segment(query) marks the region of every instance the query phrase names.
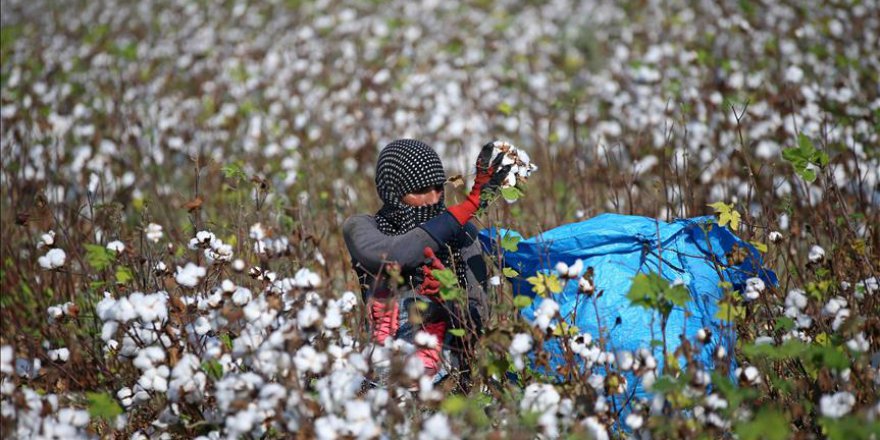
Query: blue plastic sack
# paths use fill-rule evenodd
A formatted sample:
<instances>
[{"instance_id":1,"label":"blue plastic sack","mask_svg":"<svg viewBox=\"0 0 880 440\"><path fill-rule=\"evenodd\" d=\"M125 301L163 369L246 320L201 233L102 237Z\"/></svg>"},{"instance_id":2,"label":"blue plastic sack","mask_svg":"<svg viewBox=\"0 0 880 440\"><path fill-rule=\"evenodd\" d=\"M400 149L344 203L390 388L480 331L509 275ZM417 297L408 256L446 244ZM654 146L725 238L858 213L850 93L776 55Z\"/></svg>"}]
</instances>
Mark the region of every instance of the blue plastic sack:
<instances>
[{"instance_id":1,"label":"blue plastic sack","mask_svg":"<svg viewBox=\"0 0 880 440\"><path fill-rule=\"evenodd\" d=\"M736 336L731 327L715 317L723 291L719 284L725 280L741 291L750 277L759 277L769 286L777 283L775 274L763 268L762 256L754 247L715 223L714 217L702 217L676 220L670 223L638 216L603 214L591 219L554 228L531 238L521 238L516 252L501 251L497 244L500 237L521 236L514 231L490 228L480 232L481 243L489 254L503 256L502 264L519 272L518 276L510 279L514 294L534 297L532 304L520 311L531 322L542 299L534 295L526 279L541 271L552 272L556 263L560 261L570 265L578 259L584 260L584 268L593 267L596 304L602 327L606 328L607 349L635 351L640 348L651 349L662 372L663 346L654 341L661 340L660 320L652 311L631 305L627 296L634 276L641 273L657 272L670 281L680 281L688 288L692 299L687 306L688 316L682 308L674 308L667 321L666 353L673 353L680 346L680 336L693 340L697 331L704 327L712 330L712 341L703 348L696 358L709 368L714 368L713 351L719 343L732 355ZM578 293L577 280L567 282L562 292L551 296L560 305L560 316L576 316L573 323L583 332L590 333L595 341L600 336L593 301ZM737 264L729 264L727 256L737 246L745 260ZM561 354L560 347L551 343L544 348L552 354ZM640 388L636 395L645 395Z\"/></svg>"}]
</instances>

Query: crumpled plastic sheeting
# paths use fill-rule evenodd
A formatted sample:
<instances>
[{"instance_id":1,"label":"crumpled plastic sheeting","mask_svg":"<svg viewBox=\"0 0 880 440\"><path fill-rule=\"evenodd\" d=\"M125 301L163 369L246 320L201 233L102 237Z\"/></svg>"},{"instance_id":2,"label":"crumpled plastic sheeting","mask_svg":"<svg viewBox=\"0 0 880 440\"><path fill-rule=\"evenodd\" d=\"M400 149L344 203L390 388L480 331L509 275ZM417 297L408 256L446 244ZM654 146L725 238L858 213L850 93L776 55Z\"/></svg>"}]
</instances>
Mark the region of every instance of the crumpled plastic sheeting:
<instances>
[{"instance_id":1,"label":"crumpled plastic sheeting","mask_svg":"<svg viewBox=\"0 0 880 440\"><path fill-rule=\"evenodd\" d=\"M640 216L602 214L589 220L563 225L527 239L522 237L516 252L503 251L496 244L500 237L521 235L511 230L490 228L480 231L481 242L488 253L503 256L502 264L519 272L517 277L509 279L513 286L514 295L526 295L534 297L532 304L520 311L526 319L532 320L542 300L531 292L531 285L525 280L540 271L552 272L556 263L561 261L571 265L577 259L583 259L585 271L589 266L594 269L595 307L593 299L578 293L577 279L567 281L562 292L551 297L560 304L560 315L597 341L600 335L597 314L607 332L607 351L651 349L653 341L662 341L659 314L640 307L631 306L627 297L633 277L639 273L657 272L670 281L681 280L689 289L692 299L688 305L689 317L679 306L673 309L667 323L667 352L672 353L679 347L681 334L693 342L696 331L703 327L711 329L713 337L695 357L708 368L714 368L713 352L717 344L722 344L731 356L736 339L733 328L715 317L724 290L718 284L725 280L742 292L749 277L761 277L769 287L778 283L775 274L763 268L763 258L753 246L737 237L726 228L718 226L712 216L676 220L670 223ZM727 256L736 245L746 252L744 261L734 265L729 264ZM658 374L663 370L663 343L655 342L652 351L658 362ZM558 343L551 342L544 345L551 354L562 354ZM634 378L630 374L627 380L632 387ZM552 357L551 366L562 359ZM636 389L636 395L645 395L642 389Z\"/></svg>"}]
</instances>

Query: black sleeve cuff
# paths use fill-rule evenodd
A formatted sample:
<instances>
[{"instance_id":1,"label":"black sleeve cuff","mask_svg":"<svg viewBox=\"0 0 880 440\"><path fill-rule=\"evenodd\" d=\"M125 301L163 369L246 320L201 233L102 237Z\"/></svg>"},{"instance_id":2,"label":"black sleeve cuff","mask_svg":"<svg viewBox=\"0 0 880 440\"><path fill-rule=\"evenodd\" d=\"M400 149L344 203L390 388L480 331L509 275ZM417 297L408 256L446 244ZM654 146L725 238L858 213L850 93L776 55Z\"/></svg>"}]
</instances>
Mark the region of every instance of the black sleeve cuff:
<instances>
[{"instance_id":1,"label":"black sleeve cuff","mask_svg":"<svg viewBox=\"0 0 880 440\"><path fill-rule=\"evenodd\" d=\"M438 245L442 245L450 241L460 233L462 227L451 213L444 211L444 212L419 226L424 230L436 241Z\"/></svg>"}]
</instances>

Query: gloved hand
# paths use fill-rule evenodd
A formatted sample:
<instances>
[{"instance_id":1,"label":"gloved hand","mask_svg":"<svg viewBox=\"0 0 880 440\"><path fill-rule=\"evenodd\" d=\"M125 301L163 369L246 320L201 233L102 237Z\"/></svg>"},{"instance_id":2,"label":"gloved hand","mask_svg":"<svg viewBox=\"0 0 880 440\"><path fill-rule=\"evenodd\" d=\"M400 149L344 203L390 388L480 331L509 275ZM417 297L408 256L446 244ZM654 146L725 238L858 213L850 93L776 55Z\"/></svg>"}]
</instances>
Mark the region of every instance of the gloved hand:
<instances>
[{"instance_id":1,"label":"gloved hand","mask_svg":"<svg viewBox=\"0 0 880 440\"><path fill-rule=\"evenodd\" d=\"M504 156L500 155L490 164L491 155L494 149L494 141L484 145L476 160L476 166L477 172L473 186L469 194L462 202L447 209L456 219L462 225L466 224L473 216L477 210L486 206L487 202L484 196L495 193L506 178L511 169L512 165L501 166L501 162Z\"/></svg>"},{"instance_id":2,"label":"gloved hand","mask_svg":"<svg viewBox=\"0 0 880 440\"><path fill-rule=\"evenodd\" d=\"M433 274L432 271L445 269L445 267L435 254L431 247L424 247L424 255L426 259L426 264L422 266L423 280L418 289L418 293L438 302L443 301L439 294L440 290L441 284Z\"/></svg>"},{"instance_id":3,"label":"gloved hand","mask_svg":"<svg viewBox=\"0 0 880 440\"><path fill-rule=\"evenodd\" d=\"M372 341L380 345L384 345L385 341L388 337L395 338L397 333L399 325L399 303L393 298L382 300L383 299L370 298L369 303L369 314L372 325Z\"/></svg>"}]
</instances>

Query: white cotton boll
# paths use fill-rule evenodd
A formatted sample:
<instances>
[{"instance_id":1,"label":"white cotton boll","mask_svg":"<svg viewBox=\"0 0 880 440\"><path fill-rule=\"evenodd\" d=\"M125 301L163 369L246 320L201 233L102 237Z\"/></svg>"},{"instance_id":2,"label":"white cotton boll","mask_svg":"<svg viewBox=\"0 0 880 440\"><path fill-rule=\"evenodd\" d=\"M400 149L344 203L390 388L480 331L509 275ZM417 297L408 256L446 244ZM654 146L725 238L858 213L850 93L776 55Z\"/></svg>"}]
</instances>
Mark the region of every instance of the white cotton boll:
<instances>
[{"instance_id":1,"label":"white cotton boll","mask_svg":"<svg viewBox=\"0 0 880 440\"><path fill-rule=\"evenodd\" d=\"M323 369L327 361L327 355L324 353L319 353L310 345L305 345L296 352L294 358L294 362L297 369L300 373L320 373Z\"/></svg>"},{"instance_id":2,"label":"white cotton boll","mask_svg":"<svg viewBox=\"0 0 880 440\"><path fill-rule=\"evenodd\" d=\"M154 269L157 274L165 274L167 271L167 266L164 262L160 261L155 264Z\"/></svg>"},{"instance_id":3,"label":"white cotton boll","mask_svg":"<svg viewBox=\"0 0 880 440\"><path fill-rule=\"evenodd\" d=\"M855 404L855 398L850 392L838 392L833 395L823 395L820 400L820 410L823 416L834 418L839 418L844 416L850 412Z\"/></svg>"},{"instance_id":4,"label":"white cotton boll","mask_svg":"<svg viewBox=\"0 0 880 440\"><path fill-rule=\"evenodd\" d=\"M699 342L705 344L708 342L711 337L712 334L710 329L704 327L697 330L696 337Z\"/></svg>"},{"instance_id":5,"label":"white cotton boll","mask_svg":"<svg viewBox=\"0 0 880 440\"><path fill-rule=\"evenodd\" d=\"M445 440L458 438L451 430L451 424L446 415L441 412L437 412L423 422L423 427L419 434L419 440Z\"/></svg>"},{"instance_id":6,"label":"white cotton boll","mask_svg":"<svg viewBox=\"0 0 880 440\"><path fill-rule=\"evenodd\" d=\"M44 256L38 258L38 262L41 267L45 269L50 270L56 269L63 266L65 262L66 258L65 252L61 249L57 248L53 248L48 251Z\"/></svg>"},{"instance_id":7,"label":"white cotton boll","mask_svg":"<svg viewBox=\"0 0 880 440\"><path fill-rule=\"evenodd\" d=\"M865 332L861 332L856 334L854 338L849 340L846 344L848 348L852 351L857 352L864 353L868 351L870 347L870 345L865 336Z\"/></svg>"},{"instance_id":8,"label":"white cotton boll","mask_svg":"<svg viewBox=\"0 0 880 440\"><path fill-rule=\"evenodd\" d=\"M232 264L232 268L237 272L241 272L245 269L245 265L246 266L244 261L240 259L235 259Z\"/></svg>"},{"instance_id":9,"label":"white cotton boll","mask_svg":"<svg viewBox=\"0 0 880 440\"><path fill-rule=\"evenodd\" d=\"M438 401L443 398L443 393L439 391L434 389L434 384L431 377L424 375L419 379L419 399L424 402Z\"/></svg>"},{"instance_id":10,"label":"white cotton boll","mask_svg":"<svg viewBox=\"0 0 880 440\"><path fill-rule=\"evenodd\" d=\"M226 293L231 293L235 292L237 287L234 282L228 279L224 279L221 283L221 290Z\"/></svg>"},{"instance_id":11,"label":"white cotton boll","mask_svg":"<svg viewBox=\"0 0 880 440\"><path fill-rule=\"evenodd\" d=\"M808 260L812 263L819 263L825 259L825 250L821 247L817 245L813 245L810 250L808 256Z\"/></svg>"},{"instance_id":12,"label":"white cotton boll","mask_svg":"<svg viewBox=\"0 0 880 440\"><path fill-rule=\"evenodd\" d=\"M604 413L608 411L610 407L607 400L604 395L599 395L596 399L594 406L594 412L598 414Z\"/></svg>"},{"instance_id":13,"label":"white cotton boll","mask_svg":"<svg viewBox=\"0 0 880 440\"><path fill-rule=\"evenodd\" d=\"M634 364L635 360L631 352L627 351L619 351L616 356L616 360L619 368L623 371L628 371L632 369Z\"/></svg>"},{"instance_id":14,"label":"white cotton boll","mask_svg":"<svg viewBox=\"0 0 880 440\"><path fill-rule=\"evenodd\" d=\"M212 327L209 320L205 316L200 316L194 321L193 325L193 329L195 333L199 336L203 336L212 330Z\"/></svg>"},{"instance_id":15,"label":"white cotton boll","mask_svg":"<svg viewBox=\"0 0 880 440\"><path fill-rule=\"evenodd\" d=\"M755 277L753 277L746 280L746 288L744 294L744 298L749 301L753 301L757 299L760 295L760 293L764 291L766 287L762 279Z\"/></svg>"},{"instance_id":16,"label":"white cotton boll","mask_svg":"<svg viewBox=\"0 0 880 440\"><path fill-rule=\"evenodd\" d=\"M118 323L114 321L109 321L103 323L101 334L101 339L106 342L109 341L115 337L118 327Z\"/></svg>"},{"instance_id":17,"label":"white cotton boll","mask_svg":"<svg viewBox=\"0 0 880 440\"><path fill-rule=\"evenodd\" d=\"M243 306L250 302L252 298L252 293L249 289L241 287L237 287L232 295L232 300L235 305L239 306Z\"/></svg>"},{"instance_id":18,"label":"white cotton boll","mask_svg":"<svg viewBox=\"0 0 880 440\"><path fill-rule=\"evenodd\" d=\"M735 375L743 382L750 385L756 385L762 382L759 371L753 366L747 366L744 368L739 366L735 371Z\"/></svg>"},{"instance_id":19,"label":"white cotton boll","mask_svg":"<svg viewBox=\"0 0 880 440\"><path fill-rule=\"evenodd\" d=\"M568 273L569 269L569 266L565 263L560 261L556 264L555 269L558 275L562 277L566 277Z\"/></svg>"},{"instance_id":20,"label":"white cotton boll","mask_svg":"<svg viewBox=\"0 0 880 440\"><path fill-rule=\"evenodd\" d=\"M625 419L625 424L635 431L641 428L644 422L644 419L642 415L634 413L629 413Z\"/></svg>"},{"instance_id":21,"label":"white cotton boll","mask_svg":"<svg viewBox=\"0 0 880 440\"><path fill-rule=\"evenodd\" d=\"M47 247L52 247L55 243L55 235L56 235L54 231L49 231L41 235L40 240L37 245L38 248Z\"/></svg>"},{"instance_id":22,"label":"white cotton boll","mask_svg":"<svg viewBox=\"0 0 880 440\"><path fill-rule=\"evenodd\" d=\"M12 346L8 345L3 345L0 349L0 374L4 374L11 375L14 371L13 364L14 354L14 350Z\"/></svg>"},{"instance_id":23,"label":"white cotton boll","mask_svg":"<svg viewBox=\"0 0 880 440\"><path fill-rule=\"evenodd\" d=\"M340 308L343 313L349 313L353 311L357 305L357 295L353 292L347 291L343 293L343 294L338 303Z\"/></svg>"},{"instance_id":24,"label":"white cotton boll","mask_svg":"<svg viewBox=\"0 0 880 440\"><path fill-rule=\"evenodd\" d=\"M20 377L31 378L35 378L39 372L42 366L41 360L36 358L32 360L28 360L23 358L15 358L15 371L16 375Z\"/></svg>"},{"instance_id":25,"label":"white cotton boll","mask_svg":"<svg viewBox=\"0 0 880 440\"><path fill-rule=\"evenodd\" d=\"M175 275L175 279L177 283L183 286L192 288L199 284L201 278L205 276L207 272L205 268L194 264L190 262L188 262L185 267L177 266L177 271Z\"/></svg>"},{"instance_id":26,"label":"white cotton boll","mask_svg":"<svg viewBox=\"0 0 880 440\"><path fill-rule=\"evenodd\" d=\"M321 318L321 314L319 310L315 307L310 304L306 304L302 309L298 311L297 316L297 326L301 329L308 329L313 327Z\"/></svg>"},{"instance_id":27,"label":"white cotton boll","mask_svg":"<svg viewBox=\"0 0 880 440\"><path fill-rule=\"evenodd\" d=\"M53 361L58 362L67 362L70 354L69 349L65 348L58 348L60 349L51 350L47 352L48 357Z\"/></svg>"},{"instance_id":28,"label":"white cotton boll","mask_svg":"<svg viewBox=\"0 0 880 440\"><path fill-rule=\"evenodd\" d=\"M255 223L250 227L249 232L249 237L255 240L260 241L266 238L266 233L261 223Z\"/></svg>"},{"instance_id":29,"label":"white cotton boll","mask_svg":"<svg viewBox=\"0 0 880 440\"><path fill-rule=\"evenodd\" d=\"M112 309L107 313L110 315L110 319L124 323L136 318L138 314L133 305L126 296L114 302Z\"/></svg>"},{"instance_id":30,"label":"white cotton boll","mask_svg":"<svg viewBox=\"0 0 880 440\"><path fill-rule=\"evenodd\" d=\"M785 81L791 83L799 83L803 80L804 74L803 70L797 65L792 65L787 68L785 72Z\"/></svg>"},{"instance_id":31,"label":"white cotton boll","mask_svg":"<svg viewBox=\"0 0 880 440\"><path fill-rule=\"evenodd\" d=\"M49 306L47 309L47 314L49 318L49 322L52 323L60 319L65 315L62 308L58 306Z\"/></svg>"},{"instance_id":32,"label":"white cotton boll","mask_svg":"<svg viewBox=\"0 0 880 440\"><path fill-rule=\"evenodd\" d=\"M209 263L222 262L232 261L233 253L232 245L224 244L218 240L216 240L210 249L204 249L204 254Z\"/></svg>"},{"instance_id":33,"label":"white cotton boll","mask_svg":"<svg viewBox=\"0 0 880 440\"><path fill-rule=\"evenodd\" d=\"M114 240L114 241L109 242L106 246L107 249L113 251L117 253L120 253L124 251L125 247L124 243L118 240Z\"/></svg>"},{"instance_id":34,"label":"white cotton boll","mask_svg":"<svg viewBox=\"0 0 880 440\"><path fill-rule=\"evenodd\" d=\"M431 348L433 349L439 347L439 342L436 336L424 331L418 331L414 337L414 341L415 345L422 347Z\"/></svg>"},{"instance_id":35,"label":"white cotton boll","mask_svg":"<svg viewBox=\"0 0 880 440\"><path fill-rule=\"evenodd\" d=\"M531 350L533 342L531 335L524 333L519 333L513 336L509 350L510 354L515 356L524 354Z\"/></svg>"},{"instance_id":36,"label":"white cotton boll","mask_svg":"<svg viewBox=\"0 0 880 440\"><path fill-rule=\"evenodd\" d=\"M144 294L139 292L135 292L129 296L129 300L140 318L144 322L164 321L168 317L167 300L167 295L164 291L153 294Z\"/></svg>"},{"instance_id":37,"label":"white cotton boll","mask_svg":"<svg viewBox=\"0 0 880 440\"><path fill-rule=\"evenodd\" d=\"M535 313L535 318L533 325L544 331L546 331L550 325L551 321L559 310L559 305L553 299L545 298L540 304L538 309Z\"/></svg>"},{"instance_id":38,"label":"white cotton boll","mask_svg":"<svg viewBox=\"0 0 880 440\"><path fill-rule=\"evenodd\" d=\"M586 418L580 424L584 427L588 437L595 440L609 440L609 437L607 429L595 416L591 416Z\"/></svg>"},{"instance_id":39,"label":"white cotton boll","mask_svg":"<svg viewBox=\"0 0 880 440\"><path fill-rule=\"evenodd\" d=\"M421 359L416 356L410 356L407 360L404 366L404 374L409 378L413 380L417 380L424 374L425 370L424 364Z\"/></svg>"},{"instance_id":40,"label":"white cotton boll","mask_svg":"<svg viewBox=\"0 0 880 440\"><path fill-rule=\"evenodd\" d=\"M501 284L501 277L496 275L497 276L494 276L490 277L489 282L490 285L495 286L500 286Z\"/></svg>"},{"instance_id":41,"label":"white cotton boll","mask_svg":"<svg viewBox=\"0 0 880 440\"><path fill-rule=\"evenodd\" d=\"M837 313L832 323L832 328L834 331L838 331L840 327L844 324L851 314L850 309L846 308L841 308Z\"/></svg>"},{"instance_id":42,"label":"white cotton boll","mask_svg":"<svg viewBox=\"0 0 880 440\"><path fill-rule=\"evenodd\" d=\"M119 399L123 406L127 408L133 405L133 392L131 388L127 387L122 387L116 394L117 398Z\"/></svg>"},{"instance_id":43,"label":"white cotton boll","mask_svg":"<svg viewBox=\"0 0 880 440\"><path fill-rule=\"evenodd\" d=\"M771 243L778 243L782 241L784 237L783 237L782 233L781 233L777 231L772 231L768 234L768 238Z\"/></svg>"},{"instance_id":44,"label":"white cotton boll","mask_svg":"<svg viewBox=\"0 0 880 440\"><path fill-rule=\"evenodd\" d=\"M296 286L302 288L313 288L321 286L321 281L320 276L316 273L307 268L301 268L294 276Z\"/></svg>"},{"instance_id":45,"label":"white cotton boll","mask_svg":"<svg viewBox=\"0 0 880 440\"><path fill-rule=\"evenodd\" d=\"M595 390L600 393L604 393L605 376L598 374L594 373L589 376L587 380L589 385Z\"/></svg>"},{"instance_id":46,"label":"white cotton boll","mask_svg":"<svg viewBox=\"0 0 880 440\"><path fill-rule=\"evenodd\" d=\"M807 305L807 298L803 290L798 289L794 289L789 291L786 297L785 302L785 307L794 307L799 310L804 309Z\"/></svg>"},{"instance_id":47,"label":"white cotton boll","mask_svg":"<svg viewBox=\"0 0 880 440\"><path fill-rule=\"evenodd\" d=\"M148 240L152 241L153 243L157 243L163 236L163 227L155 223L149 223L145 230L145 234Z\"/></svg>"},{"instance_id":48,"label":"white cotton boll","mask_svg":"<svg viewBox=\"0 0 880 440\"><path fill-rule=\"evenodd\" d=\"M520 409L524 412L535 412L540 413L551 412L555 412L561 399L559 394L553 385L549 384L532 383L524 390L522 399L520 402Z\"/></svg>"},{"instance_id":49,"label":"white cotton boll","mask_svg":"<svg viewBox=\"0 0 880 440\"><path fill-rule=\"evenodd\" d=\"M711 376L707 371L703 370L698 370L694 373L693 380L693 384L697 386L704 387L708 386L711 382Z\"/></svg>"},{"instance_id":50,"label":"white cotton boll","mask_svg":"<svg viewBox=\"0 0 880 440\"><path fill-rule=\"evenodd\" d=\"M330 329L335 329L341 327L342 323L342 315L338 307L335 306L331 307L328 306L325 312L323 323L324 327Z\"/></svg>"},{"instance_id":51,"label":"white cotton boll","mask_svg":"<svg viewBox=\"0 0 880 440\"><path fill-rule=\"evenodd\" d=\"M830 299L823 308L823 315L831 316L837 314L840 309L846 307L847 303L846 299L837 295L836 297Z\"/></svg>"},{"instance_id":52,"label":"white cotton boll","mask_svg":"<svg viewBox=\"0 0 880 440\"><path fill-rule=\"evenodd\" d=\"M201 246L211 246L216 240L216 235L208 231L198 231L195 238L197 244Z\"/></svg>"}]
</instances>

